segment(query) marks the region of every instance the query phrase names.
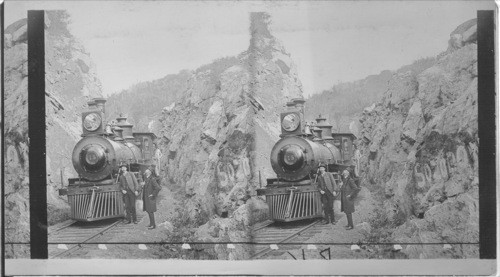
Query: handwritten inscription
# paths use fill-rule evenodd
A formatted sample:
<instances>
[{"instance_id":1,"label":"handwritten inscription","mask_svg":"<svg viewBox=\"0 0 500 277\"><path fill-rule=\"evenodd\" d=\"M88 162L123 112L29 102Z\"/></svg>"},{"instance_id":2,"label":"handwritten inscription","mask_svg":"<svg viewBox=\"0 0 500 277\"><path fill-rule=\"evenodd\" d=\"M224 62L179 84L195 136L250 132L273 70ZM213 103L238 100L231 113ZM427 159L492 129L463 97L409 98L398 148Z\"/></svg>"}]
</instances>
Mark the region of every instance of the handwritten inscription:
<instances>
[{"instance_id":1,"label":"handwritten inscription","mask_svg":"<svg viewBox=\"0 0 500 277\"><path fill-rule=\"evenodd\" d=\"M228 180L233 183L237 180L241 180L243 178L251 178L251 170L248 157L242 157L231 162L218 162L216 169L216 173L220 182L225 185Z\"/></svg>"},{"instance_id":2,"label":"handwritten inscription","mask_svg":"<svg viewBox=\"0 0 500 277\"><path fill-rule=\"evenodd\" d=\"M451 152L444 153L440 155L435 164L433 172L429 163L417 163L414 168L414 175L418 188L424 188L429 183L436 181L445 181L449 179L454 171L461 170L467 167L472 167L472 169L477 170L478 159L477 150L477 145L471 143L466 147L462 145L458 146L455 153ZM473 164L470 166L467 149L473 158Z\"/></svg>"},{"instance_id":3,"label":"handwritten inscription","mask_svg":"<svg viewBox=\"0 0 500 277\"><path fill-rule=\"evenodd\" d=\"M468 146L469 152L470 152L473 159L474 167L475 170L478 170L478 146L476 144L472 143L471 142Z\"/></svg>"}]
</instances>

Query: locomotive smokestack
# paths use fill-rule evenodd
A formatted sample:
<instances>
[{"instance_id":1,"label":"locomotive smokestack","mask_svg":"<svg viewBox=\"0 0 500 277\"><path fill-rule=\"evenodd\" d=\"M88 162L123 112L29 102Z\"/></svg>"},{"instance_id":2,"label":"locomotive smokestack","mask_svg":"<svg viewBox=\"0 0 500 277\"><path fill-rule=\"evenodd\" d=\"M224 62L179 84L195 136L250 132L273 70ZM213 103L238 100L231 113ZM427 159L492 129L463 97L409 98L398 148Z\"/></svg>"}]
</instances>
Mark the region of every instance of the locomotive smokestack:
<instances>
[{"instance_id":1,"label":"locomotive smokestack","mask_svg":"<svg viewBox=\"0 0 500 277\"><path fill-rule=\"evenodd\" d=\"M91 100L90 100L87 102L89 110L90 109L96 109L97 105L96 107L96 103L93 99Z\"/></svg>"},{"instance_id":2,"label":"locomotive smokestack","mask_svg":"<svg viewBox=\"0 0 500 277\"><path fill-rule=\"evenodd\" d=\"M286 105L287 109L291 109L295 108L295 102L291 101L287 102Z\"/></svg>"},{"instance_id":3,"label":"locomotive smokestack","mask_svg":"<svg viewBox=\"0 0 500 277\"><path fill-rule=\"evenodd\" d=\"M295 98L291 100L294 102L296 108L300 110L302 113L303 115L305 111L304 110L304 104L306 101L302 98Z\"/></svg>"},{"instance_id":4,"label":"locomotive smokestack","mask_svg":"<svg viewBox=\"0 0 500 277\"><path fill-rule=\"evenodd\" d=\"M99 110L101 110L105 115L105 104L107 100L104 98L95 98L92 100L96 103L95 104Z\"/></svg>"}]
</instances>

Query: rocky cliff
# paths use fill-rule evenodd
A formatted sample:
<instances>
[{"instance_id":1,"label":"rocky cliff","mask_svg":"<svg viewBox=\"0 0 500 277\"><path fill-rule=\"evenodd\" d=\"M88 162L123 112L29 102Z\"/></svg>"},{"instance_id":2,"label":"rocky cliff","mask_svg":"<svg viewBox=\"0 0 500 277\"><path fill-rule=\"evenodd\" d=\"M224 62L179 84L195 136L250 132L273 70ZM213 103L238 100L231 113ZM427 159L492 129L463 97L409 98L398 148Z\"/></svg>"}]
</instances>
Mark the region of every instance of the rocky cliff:
<instances>
[{"instance_id":1,"label":"rocky cliff","mask_svg":"<svg viewBox=\"0 0 500 277\"><path fill-rule=\"evenodd\" d=\"M425 243L450 243L452 247L444 250L442 245L411 245L404 247L402 251L410 258L464 257L478 257L478 246L451 244L456 242L477 243L479 239L478 228L478 166L477 69L476 19L463 23L451 34L448 49L439 55L435 64L417 75L412 71L398 73L390 80L382 100L364 111L362 116L353 125L360 131L361 173L370 189L379 192L378 196L383 205L380 214L380 220L384 220L395 229L387 240L398 242Z\"/></svg>"},{"instance_id":2,"label":"rocky cliff","mask_svg":"<svg viewBox=\"0 0 500 277\"><path fill-rule=\"evenodd\" d=\"M437 58L432 57L415 60L412 64L404 66L396 70L385 70L376 75L371 75L361 80L337 84L330 89L313 95L307 99L306 120L313 121L320 114L326 116L329 121L333 126L333 130L339 132L349 132L350 127L350 123L357 114L362 112L365 107L381 100L385 92L389 87L389 82L394 74L405 73L410 71L417 75L435 64Z\"/></svg>"},{"instance_id":3,"label":"rocky cliff","mask_svg":"<svg viewBox=\"0 0 500 277\"><path fill-rule=\"evenodd\" d=\"M57 189L61 187L61 178L67 186L67 178L76 176L71 161L71 154L74 146L80 137L80 112L86 105L88 99L101 95L100 83L95 74L90 58L81 45L68 31L68 15L62 11L47 11L45 15L45 58L46 84L45 88L46 102L47 166L47 192L49 224L68 217L69 209L64 198L58 196ZM6 28L4 33L5 45L4 53L5 61L5 168L5 231L6 241L29 242L29 193L27 84L27 19L21 19ZM7 255L19 256L27 253L27 249L22 251L7 249Z\"/></svg>"},{"instance_id":4,"label":"rocky cliff","mask_svg":"<svg viewBox=\"0 0 500 277\"><path fill-rule=\"evenodd\" d=\"M272 172L268 156L272 146L279 137L279 113L285 103L291 99L302 95L301 86L295 67L289 55L282 46L271 34L268 27L270 19L266 13L252 13L250 30L251 36L249 49L236 57L223 58L200 68L187 80L187 88L175 104L163 110L161 137L161 147L164 153L163 160L165 176L170 186L177 189L177 194L183 201L183 207L193 227L199 227L193 235L193 239L207 241L249 241L248 226L266 218L267 208L262 199L255 197L255 189L259 187L259 176L263 181L265 176L270 177ZM245 246L232 251L215 245L214 250L218 259L237 259L248 258L251 250Z\"/></svg>"}]
</instances>

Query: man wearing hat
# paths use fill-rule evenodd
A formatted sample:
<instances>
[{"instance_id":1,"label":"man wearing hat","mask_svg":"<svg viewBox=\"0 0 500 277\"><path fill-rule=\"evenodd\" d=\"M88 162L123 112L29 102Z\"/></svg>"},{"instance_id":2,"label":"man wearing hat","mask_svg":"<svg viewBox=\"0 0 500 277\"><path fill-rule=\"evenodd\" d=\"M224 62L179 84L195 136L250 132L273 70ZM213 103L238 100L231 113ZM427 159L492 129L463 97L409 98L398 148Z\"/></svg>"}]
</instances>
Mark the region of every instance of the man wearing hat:
<instances>
[{"instance_id":1,"label":"man wearing hat","mask_svg":"<svg viewBox=\"0 0 500 277\"><path fill-rule=\"evenodd\" d=\"M325 219L325 225L329 223L334 224L336 223L334 215L333 204L335 196L337 196L338 192L338 187L334 178L331 173L327 172L324 164L320 164L319 167L318 182L321 195L321 200L323 204L324 213Z\"/></svg>"},{"instance_id":2,"label":"man wearing hat","mask_svg":"<svg viewBox=\"0 0 500 277\"><path fill-rule=\"evenodd\" d=\"M119 178L120 186L121 191L122 189L124 204L125 202L125 207L127 214L128 225L133 221L137 225L137 220L135 206L136 196L138 196L139 185L137 180L134 174L128 171L127 165L121 165L121 171L122 173Z\"/></svg>"},{"instance_id":3,"label":"man wearing hat","mask_svg":"<svg viewBox=\"0 0 500 277\"><path fill-rule=\"evenodd\" d=\"M344 227L348 230L354 229L352 217L352 213L355 212L354 203L354 199L360 190L351 176L351 172L346 168L342 173L343 178L343 182L341 184L341 211L346 213L347 220L348 224Z\"/></svg>"},{"instance_id":4,"label":"man wearing hat","mask_svg":"<svg viewBox=\"0 0 500 277\"><path fill-rule=\"evenodd\" d=\"M156 203L156 199L161 188L158 184L155 177L153 175L152 170L148 168L145 171L145 178L143 190L143 202L144 200L143 210L147 212L149 217L150 223L147 229L152 229L156 228L154 214L157 210Z\"/></svg>"}]
</instances>

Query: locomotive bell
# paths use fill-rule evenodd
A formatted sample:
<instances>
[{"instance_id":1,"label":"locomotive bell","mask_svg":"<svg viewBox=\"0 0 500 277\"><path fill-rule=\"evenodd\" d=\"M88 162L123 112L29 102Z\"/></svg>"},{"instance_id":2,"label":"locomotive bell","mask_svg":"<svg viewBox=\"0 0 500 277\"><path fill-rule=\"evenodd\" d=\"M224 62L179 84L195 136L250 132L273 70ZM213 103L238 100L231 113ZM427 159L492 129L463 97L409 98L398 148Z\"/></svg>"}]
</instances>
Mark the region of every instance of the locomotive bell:
<instances>
[{"instance_id":1,"label":"locomotive bell","mask_svg":"<svg viewBox=\"0 0 500 277\"><path fill-rule=\"evenodd\" d=\"M312 134L310 126L309 124L306 124L304 130L304 134L307 136L313 136L313 132Z\"/></svg>"},{"instance_id":2,"label":"locomotive bell","mask_svg":"<svg viewBox=\"0 0 500 277\"><path fill-rule=\"evenodd\" d=\"M116 136L114 139L114 141L123 141L123 129L117 126L113 130Z\"/></svg>"}]
</instances>

